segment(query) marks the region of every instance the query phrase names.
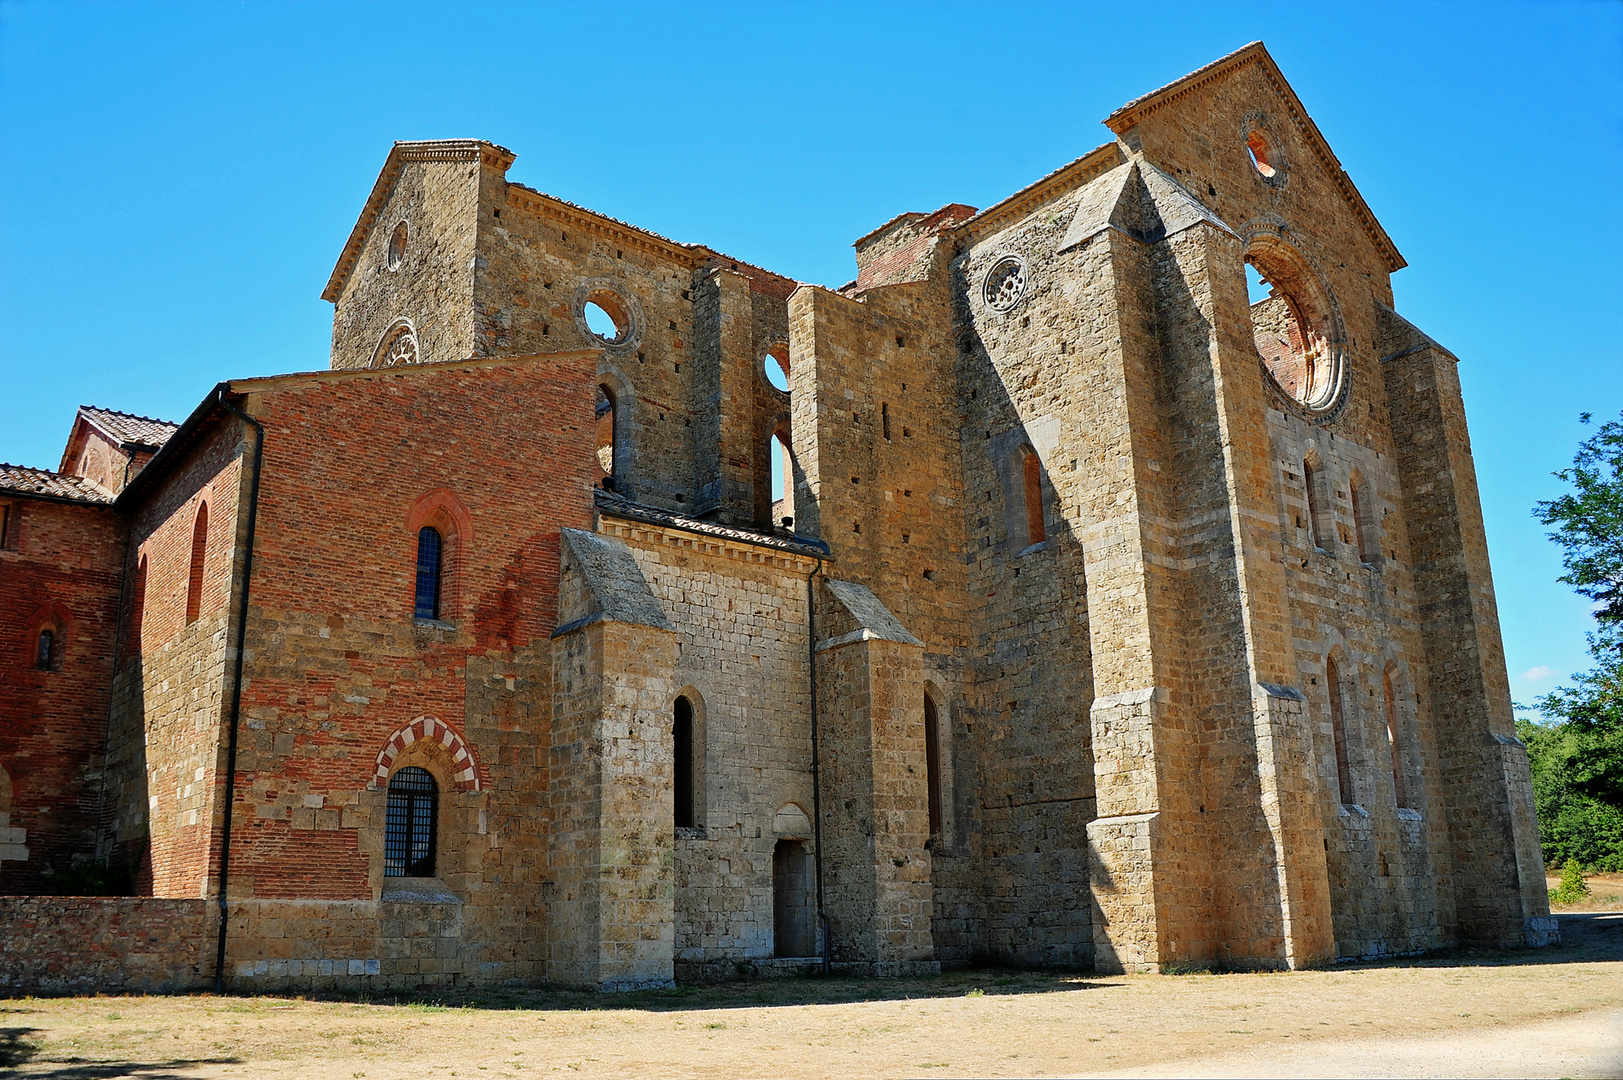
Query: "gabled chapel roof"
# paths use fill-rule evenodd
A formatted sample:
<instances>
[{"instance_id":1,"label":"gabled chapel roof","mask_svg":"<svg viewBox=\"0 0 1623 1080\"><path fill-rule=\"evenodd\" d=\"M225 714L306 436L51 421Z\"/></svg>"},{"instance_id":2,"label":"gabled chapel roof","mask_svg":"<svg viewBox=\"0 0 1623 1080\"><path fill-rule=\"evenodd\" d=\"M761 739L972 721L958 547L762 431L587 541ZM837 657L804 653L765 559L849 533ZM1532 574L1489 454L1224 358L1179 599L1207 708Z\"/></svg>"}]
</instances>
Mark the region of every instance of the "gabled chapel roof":
<instances>
[{"instance_id":1,"label":"gabled chapel roof","mask_svg":"<svg viewBox=\"0 0 1623 1080\"><path fill-rule=\"evenodd\" d=\"M78 411L78 417L83 419L124 448L155 450L162 447L180 426L176 423L82 404Z\"/></svg>"}]
</instances>

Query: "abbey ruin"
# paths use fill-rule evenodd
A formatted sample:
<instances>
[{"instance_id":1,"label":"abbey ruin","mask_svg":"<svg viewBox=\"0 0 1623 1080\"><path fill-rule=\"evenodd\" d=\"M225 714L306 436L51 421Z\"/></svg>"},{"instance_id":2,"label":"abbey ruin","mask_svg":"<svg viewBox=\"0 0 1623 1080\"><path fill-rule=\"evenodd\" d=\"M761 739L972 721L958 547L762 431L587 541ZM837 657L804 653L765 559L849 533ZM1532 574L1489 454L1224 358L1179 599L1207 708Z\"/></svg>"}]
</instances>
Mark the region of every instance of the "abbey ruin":
<instances>
[{"instance_id":1,"label":"abbey ruin","mask_svg":"<svg viewBox=\"0 0 1623 1080\"><path fill-rule=\"evenodd\" d=\"M839 290L799 283L697 244L679 243L506 180L511 151L471 139L395 143L331 274L332 350L326 370L222 382L177 424L82 407L58 471L0 466L0 585L9 642L0 663L0 922L14 945L0 987L156 989L208 985L251 990L557 983L617 989L807 969L894 976L986 962L1145 971L1190 964L1276 969L1472 942L1536 946L1552 940L1525 750L1516 737L1456 358L1395 311L1389 278L1406 264L1260 42L1112 112L1108 141L991 207L903 213L856 241L857 278ZM125 898L59 898L57 883L92 859L129 872ZM1270 291L1250 302L1247 264Z\"/></svg>"}]
</instances>

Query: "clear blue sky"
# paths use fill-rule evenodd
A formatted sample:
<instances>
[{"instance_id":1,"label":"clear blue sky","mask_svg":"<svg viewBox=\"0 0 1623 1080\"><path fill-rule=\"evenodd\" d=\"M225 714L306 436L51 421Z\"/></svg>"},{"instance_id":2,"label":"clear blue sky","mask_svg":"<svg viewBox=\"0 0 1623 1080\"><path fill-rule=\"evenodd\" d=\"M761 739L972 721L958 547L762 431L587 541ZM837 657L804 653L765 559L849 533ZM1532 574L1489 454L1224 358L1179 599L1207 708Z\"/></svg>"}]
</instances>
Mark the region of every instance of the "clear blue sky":
<instances>
[{"instance_id":1,"label":"clear blue sky","mask_svg":"<svg viewBox=\"0 0 1623 1080\"><path fill-rule=\"evenodd\" d=\"M1116 106L1257 38L1263 38L1411 266L1394 277L1398 309L1459 355L1515 696L1524 701L1583 666L1587 606L1556 581L1560 559L1529 514L1583 434L1578 412L1615 417L1623 407L1618 318L1623 312L1623 7L1617 3L1463 4L769 4L558 5L293 3L69 4L0 0L0 460L55 468L76 406L84 402L180 420L218 379L325 367L332 309L318 296L393 140L473 136L497 141L519 153L510 178L683 240L703 243L802 280L837 285L855 275L849 242L895 214L960 201L984 207L1109 138L1099 120Z\"/></svg>"}]
</instances>

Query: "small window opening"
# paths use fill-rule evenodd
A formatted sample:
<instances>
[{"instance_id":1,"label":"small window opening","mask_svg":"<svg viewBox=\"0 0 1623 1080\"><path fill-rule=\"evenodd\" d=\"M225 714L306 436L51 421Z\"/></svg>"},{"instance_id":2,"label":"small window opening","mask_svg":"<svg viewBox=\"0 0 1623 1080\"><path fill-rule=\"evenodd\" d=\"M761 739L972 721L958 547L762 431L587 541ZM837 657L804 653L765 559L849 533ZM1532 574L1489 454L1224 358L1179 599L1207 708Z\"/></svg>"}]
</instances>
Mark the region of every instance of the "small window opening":
<instances>
[{"instance_id":1,"label":"small window opening","mask_svg":"<svg viewBox=\"0 0 1623 1080\"><path fill-rule=\"evenodd\" d=\"M786 355L779 355L777 351L769 351L763 359L763 371L769 383L779 391L786 392L790 390L788 361Z\"/></svg>"},{"instance_id":2,"label":"small window opening","mask_svg":"<svg viewBox=\"0 0 1623 1080\"><path fill-rule=\"evenodd\" d=\"M932 698L927 692L924 703L924 715L927 789L928 797L929 831L931 839L938 841L942 834L943 824L943 813L941 783L940 733L938 726L938 711Z\"/></svg>"},{"instance_id":3,"label":"small window opening","mask_svg":"<svg viewBox=\"0 0 1623 1080\"><path fill-rule=\"evenodd\" d=\"M432 775L421 767L407 766L397 771L388 784L385 837L385 877L434 877L435 861L438 787Z\"/></svg>"},{"instance_id":4,"label":"small window opening","mask_svg":"<svg viewBox=\"0 0 1623 1080\"><path fill-rule=\"evenodd\" d=\"M50 629L45 629L40 631L37 642L36 655L36 666L38 670L46 671L53 670L56 651L56 633Z\"/></svg>"},{"instance_id":5,"label":"small window opening","mask_svg":"<svg viewBox=\"0 0 1623 1080\"><path fill-rule=\"evenodd\" d=\"M1027 446L1022 448L1022 472L1027 546L1044 542L1046 538L1045 518L1041 486L1041 460L1033 448Z\"/></svg>"},{"instance_id":6,"label":"small window opening","mask_svg":"<svg viewBox=\"0 0 1623 1080\"><path fill-rule=\"evenodd\" d=\"M585 304L585 317L588 327L593 333L607 341L612 341L619 336L619 328L613 319L598 303L590 301Z\"/></svg>"},{"instance_id":7,"label":"small window opening","mask_svg":"<svg viewBox=\"0 0 1623 1080\"><path fill-rule=\"evenodd\" d=\"M693 708L687 696L679 696L675 701L673 730L674 738L674 822L677 827L694 827L696 823L694 791L694 753Z\"/></svg>"},{"instance_id":8,"label":"small window opening","mask_svg":"<svg viewBox=\"0 0 1623 1080\"><path fill-rule=\"evenodd\" d=\"M881 409L882 431L883 438L888 441L891 440L891 429L890 416L888 408L888 403L882 403Z\"/></svg>"},{"instance_id":9,"label":"small window opening","mask_svg":"<svg viewBox=\"0 0 1623 1080\"><path fill-rule=\"evenodd\" d=\"M1343 805L1350 805L1356 802L1349 765L1343 702L1342 674L1337 659L1333 656L1326 660L1326 680L1337 774L1339 798Z\"/></svg>"},{"instance_id":10,"label":"small window opening","mask_svg":"<svg viewBox=\"0 0 1623 1080\"><path fill-rule=\"evenodd\" d=\"M596 394L595 419L596 456L603 478L612 478L615 473L615 457L617 418L617 404L612 391L605 385L599 385ZM613 484L605 484L605 488L612 488Z\"/></svg>"},{"instance_id":11,"label":"small window opening","mask_svg":"<svg viewBox=\"0 0 1623 1080\"><path fill-rule=\"evenodd\" d=\"M207 503L201 503L195 519L188 578L186 609L186 621L188 625L196 621L200 613L204 578L209 513Z\"/></svg>"},{"instance_id":12,"label":"small window opening","mask_svg":"<svg viewBox=\"0 0 1623 1080\"><path fill-rule=\"evenodd\" d=\"M405 221L400 221L391 235L387 251L387 265L391 271L399 269L406 249L408 237L408 227Z\"/></svg>"},{"instance_id":13,"label":"small window opening","mask_svg":"<svg viewBox=\"0 0 1623 1080\"><path fill-rule=\"evenodd\" d=\"M439 531L430 525L419 529L414 614L419 619L437 620L440 616L443 539Z\"/></svg>"},{"instance_id":14,"label":"small window opening","mask_svg":"<svg viewBox=\"0 0 1623 1080\"><path fill-rule=\"evenodd\" d=\"M583 303L581 315L592 334L610 345L624 344L632 334L632 319L623 299L610 289L599 289L589 294Z\"/></svg>"},{"instance_id":15,"label":"small window opening","mask_svg":"<svg viewBox=\"0 0 1623 1080\"><path fill-rule=\"evenodd\" d=\"M10 505L0 505L0 550L8 548L10 539Z\"/></svg>"},{"instance_id":16,"label":"small window opening","mask_svg":"<svg viewBox=\"0 0 1623 1080\"><path fill-rule=\"evenodd\" d=\"M816 955L816 948L812 914L812 860L806 842L798 840L778 840L775 845L773 859L774 955L778 957L810 957Z\"/></svg>"},{"instance_id":17,"label":"small window opening","mask_svg":"<svg viewBox=\"0 0 1623 1080\"><path fill-rule=\"evenodd\" d=\"M1262 176L1272 179L1278 171L1271 162L1272 151L1266 136L1259 130L1254 130L1246 136L1247 151L1253 165Z\"/></svg>"}]
</instances>

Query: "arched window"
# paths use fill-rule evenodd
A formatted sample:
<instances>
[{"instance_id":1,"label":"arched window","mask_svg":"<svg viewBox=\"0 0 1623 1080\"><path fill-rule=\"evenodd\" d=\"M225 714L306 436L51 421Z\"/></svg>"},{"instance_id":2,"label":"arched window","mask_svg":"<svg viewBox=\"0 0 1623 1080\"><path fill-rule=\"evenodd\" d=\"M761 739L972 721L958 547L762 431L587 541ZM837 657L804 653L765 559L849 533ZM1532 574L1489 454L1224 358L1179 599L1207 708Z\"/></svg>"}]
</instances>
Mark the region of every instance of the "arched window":
<instances>
[{"instance_id":1,"label":"arched window","mask_svg":"<svg viewBox=\"0 0 1623 1080\"><path fill-rule=\"evenodd\" d=\"M1354 523L1354 537L1360 561L1367 564L1375 563L1379 555L1379 541L1375 523L1370 514L1373 507L1372 496L1367 482L1359 472L1355 471L1351 476L1349 490Z\"/></svg>"},{"instance_id":2,"label":"arched window","mask_svg":"<svg viewBox=\"0 0 1623 1080\"><path fill-rule=\"evenodd\" d=\"M1323 470L1311 460L1306 460L1303 466L1304 488L1308 514L1308 520L1311 542L1316 549L1328 552L1331 541L1327 512L1328 502L1324 488Z\"/></svg>"},{"instance_id":3,"label":"arched window","mask_svg":"<svg viewBox=\"0 0 1623 1080\"><path fill-rule=\"evenodd\" d=\"M439 619L442 567L443 539L440 532L432 526L423 526L418 533L418 543L414 615L417 619Z\"/></svg>"},{"instance_id":4,"label":"arched window","mask_svg":"<svg viewBox=\"0 0 1623 1080\"><path fill-rule=\"evenodd\" d=\"M1346 806L1356 803L1348 757L1341 666L1333 654L1326 661L1325 671L1340 801Z\"/></svg>"},{"instance_id":5,"label":"arched window","mask_svg":"<svg viewBox=\"0 0 1623 1080\"><path fill-rule=\"evenodd\" d=\"M695 807L694 760L694 720L692 704L686 696L678 696L674 708L674 822L677 827L695 827L697 823Z\"/></svg>"},{"instance_id":6,"label":"arched window","mask_svg":"<svg viewBox=\"0 0 1623 1080\"><path fill-rule=\"evenodd\" d=\"M438 788L433 776L422 767L407 766L398 770L389 781L387 799L385 839L385 877L432 877L435 873L435 861Z\"/></svg>"},{"instance_id":7,"label":"arched window","mask_svg":"<svg viewBox=\"0 0 1623 1080\"><path fill-rule=\"evenodd\" d=\"M793 469L792 455L787 433L780 428L770 437L768 446L771 475L772 520L774 524L791 527L795 518Z\"/></svg>"},{"instance_id":8,"label":"arched window","mask_svg":"<svg viewBox=\"0 0 1623 1080\"><path fill-rule=\"evenodd\" d=\"M617 413L615 396L607 385L598 385L596 397L596 454L603 478L612 479L615 472L615 462ZM613 489L613 483L604 483L604 488Z\"/></svg>"},{"instance_id":9,"label":"arched window","mask_svg":"<svg viewBox=\"0 0 1623 1080\"><path fill-rule=\"evenodd\" d=\"M208 506L205 502L199 504L195 522L191 550L186 607L186 621L188 625L195 621L200 613L203 589L209 514Z\"/></svg>"},{"instance_id":10,"label":"arched window","mask_svg":"<svg viewBox=\"0 0 1623 1080\"><path fill-rule=\"evenodd\" d=\"M36 645L36 669L46 671L55 669L55 661L57 657L57 636L55 630L47 628L40 630Z\"/></svg>"},{"instance_id":11,"label":"arched window","mask_svg":"<svg viewBox=\"0 0 1623 1080\"><path fill-rule=\"evenodd\" d=\"M926 776L928 797L929 833L933 841L942 835L943 823L940 740L938 710L931 696L927 692L924 701L924 716L926 763Z\"/></svg>"},{"instance_id":12,"label":"arched window","mask_svg":"<svg viewBox=\"0 0 1623 1080\"><path fill-rule=\"evenodd\" d=\"M1408 750L1403 721L1399 706L1399 697L1392 670L1388 668L1383 674L1384 713L1390 748L1396 806L1403 808L1414 808L1406 773L1407 769Z\"/></svg>"},{"instance_id":13,"label":"arched window","mask_svg":"<svg viewBox=\"0 0 1623 1080\"><path fill-rule=\"evenodd\" d=\"M1024 445L1021 450L1021 458L1027 547L1046 541L1045 518L1041 485L1041 460L1033 448Z\"/></svg>"}]
</instances>

